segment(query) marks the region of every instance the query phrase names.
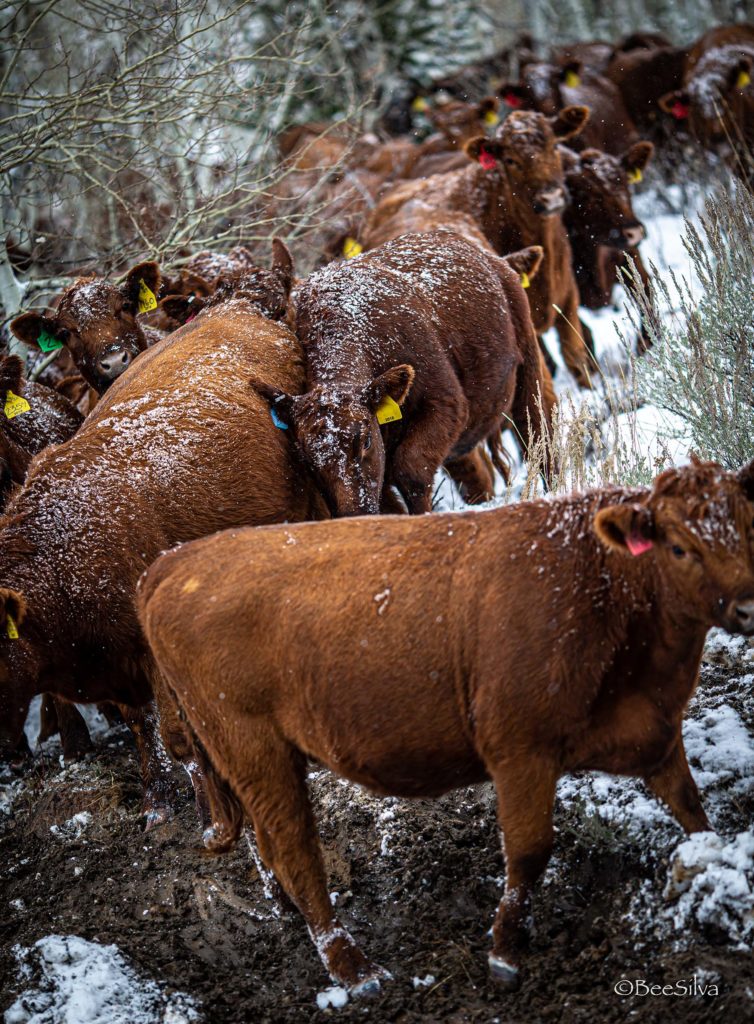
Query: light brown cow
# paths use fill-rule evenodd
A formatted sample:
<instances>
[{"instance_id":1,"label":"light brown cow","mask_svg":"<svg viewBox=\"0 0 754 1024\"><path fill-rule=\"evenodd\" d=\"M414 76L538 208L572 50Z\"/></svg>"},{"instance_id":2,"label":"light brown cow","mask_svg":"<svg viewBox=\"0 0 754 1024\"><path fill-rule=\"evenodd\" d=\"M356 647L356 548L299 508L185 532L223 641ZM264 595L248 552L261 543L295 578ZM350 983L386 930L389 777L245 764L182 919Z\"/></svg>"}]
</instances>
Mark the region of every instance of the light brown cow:
<instances>
[{"instance_id":1,"label":"light brown cow","mask_svg":"<svg viewBox=\"0 0 754 1024\"><path fill-rule=\"evenodd\" d=\"M196 756L209 763L219 851L234 844L245 817L254 824L261 858L302 913L332 980L357 992L378 987L381 972L358 948L331 905L306 782L307 757L380 794L424 798L488 779L496 785L507 880L493 930L490 970L505 986L516 987L526 941L532 891L550 856L556 782L565 773L590 769L642 778L689 833L710 828L685 757L681 728L685 707L695 688L706 633L712 625L751 636L754 632L754 462L736 475L712 463L698 463L659 475L651 489L612 489L472 513L377 518L223 533L165 554L149 569L138 590L139 616L152 651L195 736Z\"/></svg>"}]
</instances>

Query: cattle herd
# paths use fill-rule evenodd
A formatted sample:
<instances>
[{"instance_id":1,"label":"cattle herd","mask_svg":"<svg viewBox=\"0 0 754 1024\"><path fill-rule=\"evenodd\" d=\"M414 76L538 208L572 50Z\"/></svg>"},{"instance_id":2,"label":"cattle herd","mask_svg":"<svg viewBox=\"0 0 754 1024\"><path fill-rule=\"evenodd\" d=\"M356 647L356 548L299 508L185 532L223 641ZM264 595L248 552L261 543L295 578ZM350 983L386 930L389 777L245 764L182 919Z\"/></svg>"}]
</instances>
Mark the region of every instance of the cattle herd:
<instances>
[{"instance_id":1,"label":"cattle herd","mask_svg":"<svg viewBox=\"0 0 754 1024\"><path fill-rule=\"evenodd\" d=\"M23 360L8 354L0 366L3 394L0 552L0 755L20 767L30 752L23 731L31 699L42 693L42 735L60 731L66 757L86 751L91 739L75 703L96 703L132 728L143 772L146 828L167 820L175 796L166 750L190 775L206 847L217 854L234 846L245 823L254 826L259 867L300 910L330 977L356 994L376 991L386 973L366 958L332 907L306 784L308 758L382 794L424 798L488 779L495 783L507 878L492 934L491 973L507 988L518 985L533 886L550 858L555 787L561 774L587 768L642 777L688 832L710 828L685 758L681 728L709 627L754 634L754 463L735 473L702 461L664 472L649 489L607 489L455 514L430 514L434 475L444 466L468 504L492 499L496 471L508 474L504 435L526 453L546 446L556 399L543 333L555 326L565 364L580 386L590 388L601 372L579 306L606 306L621 267L634 263L636 287L652 287L638 250L644 230L632 211L630 189L671 135L683 132L718 152L745 184L751 181L745 147L754 122L754 26L716 27L684 50L645 32L617 44L583 43L537 58L529 41L389 106L379 135L350 136L340 125L295 125L278 138L284 169L271 211L323 182L321 268L300 281L285 243L275 238L268 270L245 248L192 255L173 273L141 262L119 284L97 276L77 279L43 312L27 312L11 322L12 333L32 348L60 352L37 383L25 382ZM410 127L411 117L429 118L436 131L423 141L385 132ZM505 81L514 55L519 78ZM541 462L545 487L554 466Z\"/></svg>"}]
</instances>

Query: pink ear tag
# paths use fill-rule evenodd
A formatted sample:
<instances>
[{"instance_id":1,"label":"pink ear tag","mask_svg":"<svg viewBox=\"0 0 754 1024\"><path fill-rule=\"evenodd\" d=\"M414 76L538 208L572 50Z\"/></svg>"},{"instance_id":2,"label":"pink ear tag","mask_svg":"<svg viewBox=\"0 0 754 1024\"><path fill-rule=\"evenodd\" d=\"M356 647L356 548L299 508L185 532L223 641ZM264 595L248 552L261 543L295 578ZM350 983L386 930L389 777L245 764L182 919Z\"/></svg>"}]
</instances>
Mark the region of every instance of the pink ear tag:
<instances>
[{"instance_id":1,"label":"pink ear tag","mask_svg":"<svg viewBox=\"0 0 754 1024\"><path fill-rule=\"evenodd\" d=\"M192 313L185 321L185 325L189 323L195 319L197 315L196 313Z\"/></svg>"},{"instance_id":2,"label":"pink ear tag","mask_svg":"<svg viewBox=\"0 0 754 1024\"><path fill-rule=\"evenodd\" d=\"M636 534L631 534L626 539L626 545L632 556L639 556L653 547L653 542L645 539Z\"/></svg>"},{"instance_id":3,"label":"pink ear tag","mask_svg":"<svg viewBox=\"0 0 754 1024\"><path fill-rule=\"evenodd\" d=\"M479 163L485 171L490 171L495 169L496 165L496 160L494 156L485 149L481 149L478 158Z\"/></svg>"}]
</instances>

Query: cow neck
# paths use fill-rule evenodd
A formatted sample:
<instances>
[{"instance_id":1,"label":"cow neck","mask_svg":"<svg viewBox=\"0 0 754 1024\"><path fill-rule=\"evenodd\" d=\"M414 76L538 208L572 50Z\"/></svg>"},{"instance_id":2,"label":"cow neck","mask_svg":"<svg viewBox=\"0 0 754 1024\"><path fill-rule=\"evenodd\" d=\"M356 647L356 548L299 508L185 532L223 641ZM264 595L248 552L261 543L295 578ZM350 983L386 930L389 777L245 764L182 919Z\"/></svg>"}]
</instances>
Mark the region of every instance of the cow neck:
<instances>
[{"instance_id":1,"label":"cow neck","mask_svg":"<svg viewBox=\"0 0 754 1024\"><path fill-rule=\"evenodd\" d=\"M501 168L487 171L477 164L473 164L464 171L465 177L462 183L463 194L470 206L470 211L475 220L482 226L484 233L495 247L509 219L510 195L507 180Z\"/></svg>"}]
</instances>

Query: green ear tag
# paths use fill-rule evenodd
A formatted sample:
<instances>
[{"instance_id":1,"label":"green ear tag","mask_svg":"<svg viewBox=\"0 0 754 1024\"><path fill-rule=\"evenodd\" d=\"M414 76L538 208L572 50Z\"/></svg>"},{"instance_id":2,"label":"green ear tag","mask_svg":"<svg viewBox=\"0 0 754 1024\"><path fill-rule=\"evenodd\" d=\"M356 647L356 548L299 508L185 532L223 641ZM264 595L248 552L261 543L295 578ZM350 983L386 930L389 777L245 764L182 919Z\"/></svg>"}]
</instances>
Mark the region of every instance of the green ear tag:
<instances>
[{"instance_id":1,"label":"green ear tag","mask_svg":"<svg viewBox=\"0 0 754 1024\"><path fill-rule=\"evenodd\" d=\"M47 331L43 329L38 337L37 342L40 349L44 352L51 352L63 348L63 343L56 338Z\"/></svg>"},{"instance_id":2,"label":"green ear tag","mask_svg":"<svg viewBox=\"0 0 754 1024\"><path fill-rule=\"evenodd\" d=\"M157 302L155 294L146 284L142 278L139 283L138 310L139 313L145 313L157 308Z\"/></svg>"},{"instance_id":3,"label":"green ear tag","mask_svg":"<svg viewBox=\"0 0 754 1024\"><path fill-rule=\"evenodd\" d=\"M376 411L376 417L379 424L387 424L402 419L402 414L400 406L389 396L385 396L380 403Z\"/></svg>"}]
</instances>

